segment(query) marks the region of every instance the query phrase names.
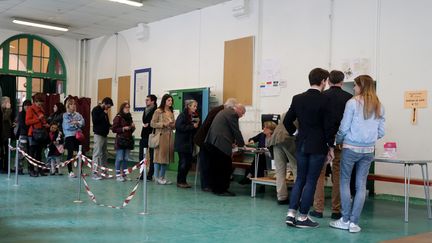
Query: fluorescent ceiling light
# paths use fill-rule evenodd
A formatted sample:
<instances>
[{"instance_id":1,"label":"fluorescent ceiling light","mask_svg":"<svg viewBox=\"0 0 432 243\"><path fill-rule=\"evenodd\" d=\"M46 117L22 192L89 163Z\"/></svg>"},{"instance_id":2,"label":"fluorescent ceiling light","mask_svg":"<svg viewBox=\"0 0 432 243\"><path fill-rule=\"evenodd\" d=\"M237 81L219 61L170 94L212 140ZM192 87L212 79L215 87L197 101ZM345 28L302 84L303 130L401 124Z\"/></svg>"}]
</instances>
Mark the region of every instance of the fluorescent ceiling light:
<instances>
[{"instance_id":1,"label":"fluorescent ceiling light","mask_svg":"<svg viewBox=\"0 0 432 243\"><path fill-rule=\"evenodd\" d=\"M109 0L109 1L121 3L126 4L132 6L139 7L143 6L143 3L135 1L129 0Z\"/></svg>"},{"instance_id":2,"label":"fluorescent ceiling light","mask_svg":"<svg viewBox=\"0 0 432 243\"><path fill-rule=\"evenodd\" d=\"M64 31L64 32L68 31L68 28L54 25L52 24L45 23L28 20L14 19L12 22L16 24L18 24L35 27L48 29L60 31Z\"/></svg>"}]
</instances>

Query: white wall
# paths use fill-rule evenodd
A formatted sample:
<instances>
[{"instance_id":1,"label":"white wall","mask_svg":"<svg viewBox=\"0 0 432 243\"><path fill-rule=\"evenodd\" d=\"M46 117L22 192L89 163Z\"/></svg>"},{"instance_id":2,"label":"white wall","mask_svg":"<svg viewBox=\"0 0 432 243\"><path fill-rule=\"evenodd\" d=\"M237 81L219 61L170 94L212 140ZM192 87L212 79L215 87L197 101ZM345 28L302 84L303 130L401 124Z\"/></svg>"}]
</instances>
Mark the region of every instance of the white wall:
<instances>
[{"instance_id":1,"label":"white wall","mask_svg":"<svg viewBox=\"0 0 432 243\"><path fill-rule=\"evenodd\" d=\"M288 109L293 95L308 89L307 75L311 69L318 66L330 69L339 69L345 59L365 58L370 61L370 75L377 80L377 87L379 96L386 109L387 129L386 137L378 143L378 154L382 152L382 142L387 141L398 141L400 156L426 158L432 148L430 142L432 113L425 109L419 111L418 124L414 126L410 124L410 110L403 109L403 93L407 90L429 90L426 70L432 66L431 54L432 30L428 27L432 19L427 10L432 8L432 2L425 0L406 1L402 0L336 0L332 1L314 0L252 0L249 16L236 18L231 15L232 1L150 24L150 36L148 41L141 41L136 38L136 28L120 32L130 50L130 60L120 60L130 64L129 72L133 78L133 70L152 67L152 92L159 95L171 89L205 86L212 87L217 97L221 99L223 80L223 51L224 41L252 35L256 37L255 50L254 105L248 108L248 114L241 122L241 127L246 138L259 131L259 113L281 113ZM287 88L282 88L281 95L273 97L260 97L257 91L260 64L267 59L279 61L281 68L281 79L287 80ZM89 86L95 87L97 79L110 74L112 46L108 41L110 37L104 37L90 41L90 62L92 67L89 74L91 82ZM399 166L377 164L375 173L403 176L403 168ZM403 194L402 185L378 183L376 188L378 193ZM421 188L414 186L413 195L422 196ZM421 178L421 173L417 169L413 171L413 177ZM92 87L92 97L97 97ZM139 120L140 114L135 114L135 119Z\"/></svg>"},{"instance_id":2,"label":"white wall","mask_svg":"<svg viewBox=\"0 0 432 243\"><path fill-rule=\"evenodd\" d=\"M78 83L76 82L78 78L77 60L78 61L77 53L79 42L76 40L68 39L64 38L41 35L40 36L48 41L55 46L62 56L65 63L66 68L67 72L67 94L78 94ZM7 39L13 36L18 34L22 34L22 33L14 31L0 29L0 43L2 43Z\"/></svg>"}]
</instances>

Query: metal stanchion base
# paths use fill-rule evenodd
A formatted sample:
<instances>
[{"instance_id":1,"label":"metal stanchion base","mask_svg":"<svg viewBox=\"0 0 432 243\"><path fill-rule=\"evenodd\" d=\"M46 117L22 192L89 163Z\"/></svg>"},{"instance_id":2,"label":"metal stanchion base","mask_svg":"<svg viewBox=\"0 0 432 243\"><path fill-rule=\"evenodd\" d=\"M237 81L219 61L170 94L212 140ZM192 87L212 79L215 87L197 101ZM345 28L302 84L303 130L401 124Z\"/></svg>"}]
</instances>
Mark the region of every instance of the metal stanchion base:
<instances>
[{"instance_id":1,"label":"metal stanchion base","mask_svg":"<svg viewBox=\"0 0 432 243\"><path fill-rule=\"evenodd\" d=\"M75 200L72 202L77 203L83 203L83 201L79 200Z\"/></svg>"},{"instance_id":2,"label":"metal stanchion base","mask_svg":"<svg viewBox=\"0 0 432 243\"><path fill-rule=\"evenodd\" d=\"M12 186L16 187L19 187L19 184L15 184Z\"/></svg>"},{"instance_id":3,"label":"metal stanchion base","mask_svg":"<svg viewBox=\"0 0 432 243\"><path fill-rule=\"evenodd\" d=\"M141 212L137 214L144 215L148 215L150 213L146 212Z\"/></svg>"}]
</instances>

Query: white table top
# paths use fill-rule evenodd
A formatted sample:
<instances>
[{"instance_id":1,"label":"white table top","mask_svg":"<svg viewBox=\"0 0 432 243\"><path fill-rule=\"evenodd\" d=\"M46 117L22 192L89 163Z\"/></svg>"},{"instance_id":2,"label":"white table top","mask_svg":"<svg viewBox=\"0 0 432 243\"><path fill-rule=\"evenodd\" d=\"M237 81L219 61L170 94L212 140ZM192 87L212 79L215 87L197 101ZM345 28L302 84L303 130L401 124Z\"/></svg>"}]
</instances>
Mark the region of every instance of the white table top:
<instances>
[{"instance_id":1,"label":"white table top","mask_svg":"<svg viewBox=\"0 0 432 243\"><path fill-rule=\"evenodd\" d=\"M432 163L432 158L431 160L421 159L403 158L391 158L375 157L374 160L376 162L392 163L397 164L423 164Z\"/></svg>"}]
</instances>

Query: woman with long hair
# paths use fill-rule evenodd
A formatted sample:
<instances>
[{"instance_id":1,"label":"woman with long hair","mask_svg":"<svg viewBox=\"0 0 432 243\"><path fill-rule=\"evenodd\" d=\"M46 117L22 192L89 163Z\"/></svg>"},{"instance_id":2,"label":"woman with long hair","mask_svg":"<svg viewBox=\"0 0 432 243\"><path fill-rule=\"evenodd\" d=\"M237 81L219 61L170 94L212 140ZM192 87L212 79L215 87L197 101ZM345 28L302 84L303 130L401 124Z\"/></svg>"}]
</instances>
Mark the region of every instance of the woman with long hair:
<instances>
[{"instance_id":1,"label":"woman with long hair","mask_svg":"<svg viewBox=\"0 0 432 243\"><path fill-rule=\"evenodd\" d=\"M18 123L17 134L19 142L19 146L21 150L27 153L29 150L28 132L29 128L25 123L26 115L27 110L32 106L32 104L30 100L24 100L22 104L22 110L19 112L18 117ZM18 173L22 175L23 174L23 163L25 159L22 155L23 154L19 154L19 166ZM31 167L30 163L28 163L28 171L30 174Z\"/></svg>"},{"instance_id":2,"label":"woman with long hair","mask_svg":"<svg viewBox=\"0 0 432 243\"><path fill-rule=\"evenodd\" d=\"M355 96L347 102L339 130L336 136L336 144L342 144L340 189L342 212L342 218L330 223L331 227L347 230L352 233L360 232L359 219L364 204L366 193L366 183L371 163L374 157L375 144L377 140L384 136L384 124L385 120L383 107L376 94L373 78L367 75L360 75L354 79L354 86ZM351 203L350 185L351 173L354 167L356 171L355 181L356 193Z\"/></svg>"},{"instance_id":3,"label":"woman with long hair","mask_svg":"<svg viewBox=\"0 0 432 243\"><path fill-rule=\"evenodd\" d=\"M1 98L1 111L3 114L2 120L0 121L2 124L2 129L0 132L2 138L0 151L1 153L1 170L3 173L7 173L8 169L8 152L7 154L8 148L8 139L12 137L12 125L13 127L12 111L10 98L6 96L2 97Z\"/></svg>"},{"instance_id":4,"label":"woman with long hair","mask_svg":"<svg viewBox=\"0 0 432 243\"><path fill-rule=\"evenodd\" d=\"M155 129L155 134L160 134L159 144L157 148L154 149L154 175L156 183L161 185L172 184L172 182L166 179L165 176L166 168L169 163L173 161L173 148L174 142L173 131L175 128L175 121L173 111L173 99L171 95L165 94L162 98L161 102L158 108L153 115L150 126Z\"/></svg>"},{"instance_id":5,"label":"woman with long hair","mask_svg":"<svg viewBox=\"0 0 432 243\"><path fill-rule=\"evenodd\" d=\"M129 159L129 155L134 146L133 133L135 129L135 125L132 118L130 111L130 106L129 102L125 102L121 104L118 113L114 119L113 124L112 130L116 135L115 143L116 155L115 163L116 175L117 181L131 180L124 174L124 170L127 169L127 163Z\"/></svg>"},{"instance_id":6,"label":"woman with long hair","mask_svg":"<svg viewBox=\"0 0 432 243\"><path fill-rule=\"evenodd\" d=\"M48 125L46 121L45 114L42 106L44 102L43 94L36 94L33 98L33 103L27 110L25 120L25 124L29 127L28 132L28 137L30 148L30 156L41 162L42 157L42 148L46 145L46 141L42 141L36 136L34 136L34 131L43 129L47 129ZM29 164L29 175L33 177L38 177L38 171L41 176L46 176L42 169L39 170L32 165Z\"/></svg>"},{"instance_id":7,"label":"woman with long hair","mask_svg":"<svg viewBox=\"0 0 432 243\"><path fill-rule=\"evenodd\" d=\"M50 124L54 123L59 124L59 131L61 132L63 131L62 127L63 119L63 115L66 111L66 109L65 107L61 102L57 103L53 106L53 110L54 112L48 117L47 122Z\"/></svg>"},{"instance_id":8,"label":"woman with long hair","mask_svg":"<svg viewBox=\"0 0 432 243\"><path fill-rule=\"evenodd\" d=\"M65 138L64 147L67 151L67 161L73 157L74 152L78 152L79 146L81 143L76 137L77 132L80 131L84 127L85 123L84 119L81 114L76 111L77 107L76 106L76 101L72 98L66 99L66 111L63 115L63 122L62 124L64 136ZM77 178L72 169L72 163L68 163L68 168L69 178Z\"/></svg>"}]
</instances>

